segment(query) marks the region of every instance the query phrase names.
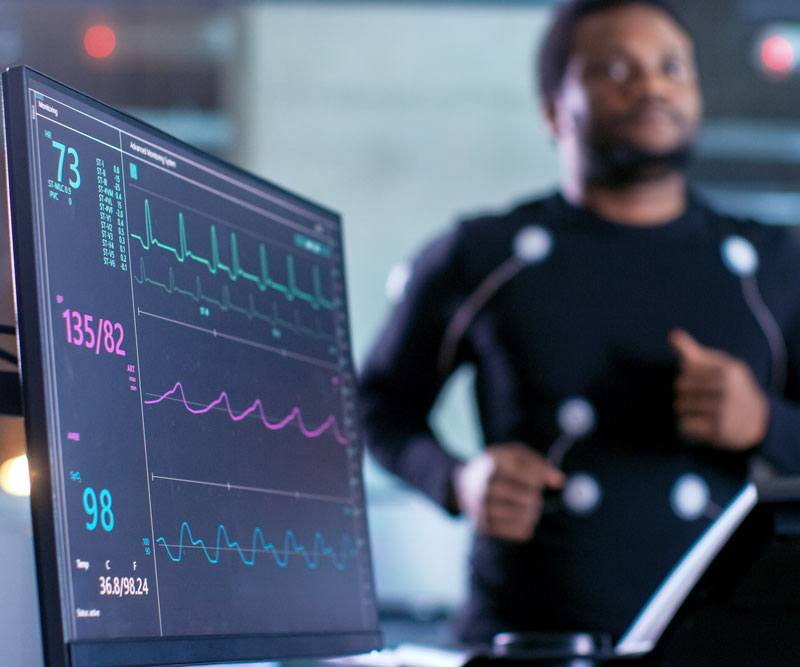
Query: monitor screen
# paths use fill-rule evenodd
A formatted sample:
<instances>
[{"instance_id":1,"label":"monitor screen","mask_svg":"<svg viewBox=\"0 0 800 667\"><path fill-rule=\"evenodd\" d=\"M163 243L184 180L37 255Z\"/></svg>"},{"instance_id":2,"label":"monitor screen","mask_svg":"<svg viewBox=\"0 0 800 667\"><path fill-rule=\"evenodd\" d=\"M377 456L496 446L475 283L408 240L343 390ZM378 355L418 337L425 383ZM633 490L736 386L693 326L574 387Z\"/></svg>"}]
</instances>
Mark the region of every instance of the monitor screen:
<instances>
[{"instance_id":1,"label":"monitor screen","mask_svg":"<svg viewBox=\"0 0 800 667\"><path fill-rule=\"evenodd\" d=\"M340 221L338 214L212 157L27 68L14 67L3 74L5 137L24 412L32 480L32 508L46 657L49 665L169 664L360 652L380 646L362 485L362 445L356 417Z\"/></svg>"}]
</instances>

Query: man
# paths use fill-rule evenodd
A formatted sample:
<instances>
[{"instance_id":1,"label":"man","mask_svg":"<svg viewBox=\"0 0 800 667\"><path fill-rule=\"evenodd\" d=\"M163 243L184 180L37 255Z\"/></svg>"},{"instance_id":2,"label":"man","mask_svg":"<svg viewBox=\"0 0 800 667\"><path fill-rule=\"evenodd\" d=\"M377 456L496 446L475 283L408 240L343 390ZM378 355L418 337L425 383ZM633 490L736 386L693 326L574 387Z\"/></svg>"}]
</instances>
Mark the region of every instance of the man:
<instances>
[{"instance_id":1,"label":"man","mask_svg":"<svg viewBox=\"0 0 800 667\"><path fill-rule=\"evenodd\" d=\"M783 232L715 214L687 188L685 166L698 130L702 107L691 39L670 8L657 0L575 0L562 7L544 43L540 59L540 84L546 120L559 147L562 193L522 204L506 214L467 220L430 245L416 261L405 294L363 372L362 389L365 423L376 458L453 513L463 513L477 524L469 598L458 629L465 642L485 642L497 631L547 629L623 632L678 559L743 484L755 453L777 470L800 472L800 252ZM446 378L463 362L475 365L478 406L487 448L471 462L460 462L445 451L427 425L427 415Z\"/></svg>"}]
</instances>

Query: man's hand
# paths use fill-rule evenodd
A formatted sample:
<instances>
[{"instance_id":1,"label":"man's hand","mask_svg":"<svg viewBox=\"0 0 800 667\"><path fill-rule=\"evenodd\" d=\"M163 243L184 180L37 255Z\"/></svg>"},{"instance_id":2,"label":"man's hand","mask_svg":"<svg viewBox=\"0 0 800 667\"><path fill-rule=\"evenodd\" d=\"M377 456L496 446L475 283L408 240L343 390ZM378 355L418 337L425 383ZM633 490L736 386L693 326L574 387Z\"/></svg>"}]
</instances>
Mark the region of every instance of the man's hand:
<instances>
[{"instance_id":1,"label":"man's hand","mask_svg":"<svg viewBox=\"0 0 800 667\"><path fill-rule=\"evenodd\" d=\"M741 451L754 446L762 441L766 434L769 421L769 403L767 397L756 381L750 368L745 362L723 351L703 346L684 330L676 329L669 333L669 343L678 356L680 366L675 385L675 408L679 429L683 435L718 448Z\"/></svg>"},{"instance_id":2,"label":"man's hand","mask_svg":"<svg viewBox=\"0 0 800 667\"><path fill-rule=\"evenodd\" d=\"M515 442L493 445L462 467L456 469L453 482L456 501L461 512L472 520L479 531L489 536L510 541L525 541L531 538L540 518L544 489L560 489L564 483L564 474L524 443Z\"/></svg>"}]
</instances>

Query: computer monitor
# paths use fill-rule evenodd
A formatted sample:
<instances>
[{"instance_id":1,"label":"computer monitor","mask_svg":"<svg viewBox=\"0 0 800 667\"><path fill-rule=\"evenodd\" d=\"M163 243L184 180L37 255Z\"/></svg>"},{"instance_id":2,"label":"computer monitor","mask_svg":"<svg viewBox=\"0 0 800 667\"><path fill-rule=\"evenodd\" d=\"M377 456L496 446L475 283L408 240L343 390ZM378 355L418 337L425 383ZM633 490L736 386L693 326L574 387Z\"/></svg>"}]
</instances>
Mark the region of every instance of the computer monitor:
<instances>
[{"instance_id":1,"label":"computer monitor","mask_svg":"<svg viewBox=\"0 0 800 667\"><path fill-rule=\"evenodd\" d=\"M31 495L39 593L47 664L60 666L181 664L364 652L380 646L362 483L362 443L356 416L340 219L334 212L232 166L26 67L13 67L2 78L8 184L24 416L32 483Z\"/></svg>"}]
</instances>

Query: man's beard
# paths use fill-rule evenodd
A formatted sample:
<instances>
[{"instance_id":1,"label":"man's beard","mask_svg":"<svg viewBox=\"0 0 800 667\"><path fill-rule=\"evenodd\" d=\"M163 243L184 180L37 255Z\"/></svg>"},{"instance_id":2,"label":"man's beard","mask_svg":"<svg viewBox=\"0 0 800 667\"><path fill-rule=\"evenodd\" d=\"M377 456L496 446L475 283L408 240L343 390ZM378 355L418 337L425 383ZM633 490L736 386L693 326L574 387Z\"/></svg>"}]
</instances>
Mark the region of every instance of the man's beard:
<instances>
[{"instance_id":1,"label":"man's beard","mask_svg":"<svg viewBox=\"0 0 800 667\"><path fill-rule=\"evenodd\" d=\"M694 142L688 139L672 150L661 152L654 152L626 143L620 142L612 144L603 142L590 142L587 165L587 179L591 184L610 188L619 188L660 179L675 172L685 172L694 154Z\"/></svg>"}]
</instances>

